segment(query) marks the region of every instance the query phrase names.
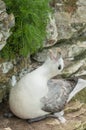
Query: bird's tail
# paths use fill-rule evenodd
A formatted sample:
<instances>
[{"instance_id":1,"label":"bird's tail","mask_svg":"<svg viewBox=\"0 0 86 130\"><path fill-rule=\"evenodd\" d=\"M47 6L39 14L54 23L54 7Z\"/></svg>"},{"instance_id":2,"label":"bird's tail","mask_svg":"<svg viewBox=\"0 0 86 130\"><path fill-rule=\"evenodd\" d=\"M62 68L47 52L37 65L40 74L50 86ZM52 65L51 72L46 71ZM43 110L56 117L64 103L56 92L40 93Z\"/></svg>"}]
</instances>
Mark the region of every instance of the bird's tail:
<instances>
[{"instance_id":1,"label":"bird's tail","mask_svg":"<svg viewBox=\"0 0 86 130\"><path fill-rule=\"evenodd\" d=\"M86 87L86 80L79 78L77 83L75 87L72 92L71 92L67 101L68 102L79 92Z\"/></svg>"}]
</instances>

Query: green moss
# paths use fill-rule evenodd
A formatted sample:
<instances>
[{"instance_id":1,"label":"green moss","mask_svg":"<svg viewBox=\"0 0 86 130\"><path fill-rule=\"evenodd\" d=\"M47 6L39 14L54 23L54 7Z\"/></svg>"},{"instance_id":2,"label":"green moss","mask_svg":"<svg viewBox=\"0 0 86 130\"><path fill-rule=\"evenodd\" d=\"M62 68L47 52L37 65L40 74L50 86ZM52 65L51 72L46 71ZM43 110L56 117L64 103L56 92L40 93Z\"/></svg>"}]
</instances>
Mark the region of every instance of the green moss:
<instances>
[{"instance_id":1,"label":"green moss","mask_svg":"<svg viewBox=\"0 0 86 130\"><path fill-rule=\"evenodd\" d=\"M4 0L7 6L7 9L8 13L13 13L15 17L15 26L12 30L13 34L11 36L8 40L8 43L0 53L1 56L4 57L8 58L13 58L18 55L21 55L26 56L35 52L40 48L42 48L43 42L46 36L46 26L48 22L49 18L48 17L49 12L51 12L50 6L49 5L49 1L51 0L16 0Z\"/></svg>"},{"instance_id":2,"label":"green moss","mask_svg":"<svg viewBox=\"0 0 86 130\"><path fill-rule=\"evenodd\" d=\"M77 99L82 102L86 103L86 89L85 89L81 91L74 97L74 100Z\"/></svg>"}]
</instances>

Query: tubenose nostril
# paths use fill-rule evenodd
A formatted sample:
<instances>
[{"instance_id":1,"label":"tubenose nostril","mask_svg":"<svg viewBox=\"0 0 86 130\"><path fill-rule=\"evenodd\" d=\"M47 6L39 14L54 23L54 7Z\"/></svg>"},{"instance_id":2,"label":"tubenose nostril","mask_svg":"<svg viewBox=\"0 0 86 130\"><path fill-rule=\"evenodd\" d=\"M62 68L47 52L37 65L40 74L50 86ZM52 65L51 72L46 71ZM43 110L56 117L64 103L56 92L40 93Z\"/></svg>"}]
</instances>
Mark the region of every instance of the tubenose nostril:
<instances>
[{"instance_id":1,"label":"tubenose nostril","mask_svg":"<svg viewBox=\"0 0 86 130\"><path fill-rule=\"evenodd\" d=\"M59 71L61 69L61 65L59 65L58 67Z\"/></svg>"}]
</instances>

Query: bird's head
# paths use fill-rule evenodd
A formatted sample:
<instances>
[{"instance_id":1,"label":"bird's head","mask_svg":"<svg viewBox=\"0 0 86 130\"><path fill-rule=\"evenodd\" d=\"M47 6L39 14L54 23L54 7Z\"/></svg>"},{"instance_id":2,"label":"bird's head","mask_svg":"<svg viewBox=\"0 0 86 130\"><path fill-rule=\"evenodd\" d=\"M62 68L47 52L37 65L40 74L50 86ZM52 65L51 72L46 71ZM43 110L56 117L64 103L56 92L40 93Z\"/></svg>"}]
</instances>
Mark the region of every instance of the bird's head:
<instances>
[{"instance_id":1,"label":"bird's head","mask_svg":"<svg viewBox=\"0 0 86 130\"><path fill-rule=\"evenodd\" d=\"M61 72L63 70L64 66L64 62L62 57L61 50L60 48L56 49L50 49L48 53L48 57L46 61L47 66L51 69L52 75L55 76Z\"/></svg>"}]
</instances>

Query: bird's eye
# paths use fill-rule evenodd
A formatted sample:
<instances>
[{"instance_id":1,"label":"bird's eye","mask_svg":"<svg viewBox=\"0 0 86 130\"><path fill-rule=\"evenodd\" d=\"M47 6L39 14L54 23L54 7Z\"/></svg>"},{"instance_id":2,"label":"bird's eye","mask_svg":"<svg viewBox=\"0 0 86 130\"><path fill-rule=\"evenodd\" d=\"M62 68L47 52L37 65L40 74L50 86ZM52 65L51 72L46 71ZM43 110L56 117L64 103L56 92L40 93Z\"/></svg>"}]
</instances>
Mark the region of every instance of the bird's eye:
<instances>
[{"instance_id":1,"label":"bird's eye","mask_svg":"<svg viewBox=\"0 0 86 130\"><path fill-rule=\"evenodd\" d=\"M61 65L59 65L58 67L59 71L61 69Z\"/></svg>"}]
</instances>

